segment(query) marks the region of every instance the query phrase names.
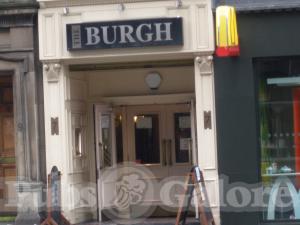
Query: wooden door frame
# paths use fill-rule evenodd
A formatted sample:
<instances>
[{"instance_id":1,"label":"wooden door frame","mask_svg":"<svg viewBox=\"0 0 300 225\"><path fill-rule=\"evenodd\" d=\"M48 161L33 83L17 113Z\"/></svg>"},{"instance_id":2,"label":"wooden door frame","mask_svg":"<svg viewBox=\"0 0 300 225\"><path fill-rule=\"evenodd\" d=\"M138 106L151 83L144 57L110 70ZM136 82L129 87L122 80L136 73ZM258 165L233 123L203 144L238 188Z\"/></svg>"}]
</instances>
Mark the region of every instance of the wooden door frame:
<instances>
[{"instance_id":1,"label":"wooden door frame","mask_svg":"<svg viewBox=\"0 0 300 225\"><path fill-rule=\"evenodd\" d=\"M41 174L37 169L37 177L33 179L31 172L31 166L36 165L40 168L39 160L41 159L37 159L37 164L34 164L31 160L32 151L39 148L37 146L33 146L30 148L30 143L33 142L29 139L29 135L33 135L34 136L38 135L38 131L33 131L37 133L29 134L30 133L28 125L29 118L28 107L26 101L27 91L27 86L25 82L25 75L28 71L29 62L26 56L22 56L8 57L0 55L0 76L7 75L11 75L13 82L13 111L14 117L15 139L15 149L16 159L17 175L20 181L28 179L36 180L40 181L44 174ZM32 93L35 93L35 88L31 87ZM19 181L17 188L22 185ZM33 123L38 123L38 121L34 120Z\"/></svg>"},{"instance_id":2,"label":"wooden door frame","mask_svg":"<svg viewBox=\"0 0 300 225\"><path fill-rule=\"evenodd\" d=\"M192 154L189 153L189 162L187 163L177 163L176 160L175 140L175 126L174 119L173 115L176 113L190 113L190 103L181 103L179 104L174 104L170 105L170 107L165 110L165 113L168 115L172 115L165 118L169 121L167 121L168 127L172 132L167 132L167 139L173 140L172 141L171 147L172 151L172 164L176 166L190 166L192 162ZM192 151L194 150L192 149L191 148L191 153L193 153ZM191 126L191 133L193 132ZM195 152L197 150L195 149L194 149ZM192 139L192 134L191 137Z\"/></svg>"},{"instance_id":3,"label":"wooden door frame","mask_svg":"<svg viewBox=\"0 0 300 225\"><path fill-rule=\"evenodd\" d=\"M164 121L164 116L162 112L162 106L160 105L140 105L138 106L128 106L126 107L127 115L127 125L126 129L127 133L128 143L127 149L131 152L128 153L131 155L131 159L129 156L129 161L135 162L136 158L135 151L135 143L134 145L135 140L133 132L133 128L134 123L130 122L130 121L134 115L139 114L158 114L159 116L159 122L160 120ZM159 123L159 136L160 156L160 162L158 163L150 164L153 165L158 165L162 163L162 155L161 151L162 147L162 137L163 137L165 133L164 126L162 123Z\"/></svg>"},{"instance_id":4,"label":"wooden door frame","mask_svg":"<svg viewBox=\"0 0 300 225\"><path fill-rule=\"evenodd\" d=\"M164 123L166 123L166 118L162 118L167 115L166 108L169 105L176 106L176 104L181 105L185 104L188 105L193 98L193 94L185 94L181 95L164 95L160 100L156 102L158 96L152 97L154 96L148 96L146 104L134 104L137 103L133 100L137 97L127 97L123 99L116 97L114 101L117 104L107 104L107 106L111 107L113 112L121 113L123 117L122 121L123 125L123 159L125 162L128 158L129 153L128 150L132 144L128 143L133 140L132 136L134 135L127 131L130 129L129 123L130 115L133 111L137 111L142 114L143 113L159 113ZM98 209L99 221L101 220L102 200L102 191L98 189ZM161 144L161 137L165 137L167 132L164 124L160 123L160 140L160 146ZM162 154L160 149L160 163L154 165L158 165L162 166ZM96 109L95 106L101 104L100 102L94 102L93 104ZM189 109L183 109L179 111L190 112ZM131 154L132 156L129 161L133 160L135 154ZM107 98L105 102L109 103L108 99L110 100L113 98ZM94 116L98 112L95 108ZM174 161L175 153L173 153L173 163ZM124 100L128 105L123 105ZM97 136L96 129L95 127L95 136ZM169 103L169 101L166 102L164 101L172 99ZM174 151L175 147L172 147L172 151ZM115 148L114 154L116 154L116 150ZM140 95L138 98L142 98ZM98 183L99 178L96 182ZM96 118L95 123L96 125ZM97 170L97 164L96 167Z\"/></svg>"}]
</instances>

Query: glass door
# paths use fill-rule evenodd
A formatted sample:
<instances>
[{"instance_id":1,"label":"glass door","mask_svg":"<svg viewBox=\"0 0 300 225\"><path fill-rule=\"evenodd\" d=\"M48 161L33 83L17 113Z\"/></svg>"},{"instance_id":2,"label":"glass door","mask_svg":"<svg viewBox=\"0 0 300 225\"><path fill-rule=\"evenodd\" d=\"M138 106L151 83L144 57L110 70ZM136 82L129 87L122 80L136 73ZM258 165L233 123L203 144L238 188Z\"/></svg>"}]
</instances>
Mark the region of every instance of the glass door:
<instances>
[{"instance_id":1,"label":"glass door","mask_svg":"<svg viewBox=\"0 0 300 225\"><path fill-rule=\"evenodd\" d=\"M163 135L165 132L165 128L164 124L165 116L162 109L162 106L156 105L150 105L148 106L132 106L127 108L128 135L128 144L129 160L138 164L144 165L155 172L156 168L159 170L166 165L166 156L165 152L166 148L164 141ZM161 174L161 171L158 172Z\"/></svg>"},{"instance_id":2,"label":"glass door","mask_svg":"<svg viewBox=\"0 0 300 225\"><path fill-rule=\"evenodd\" d=\"M127 108L128 134L128 148L130 160L136 163L147 167L154 175L154 180L159 181L158 182L167 177L174 176L178 179L184 180L185 176L190 170L193 164L193 155L195 155L195 149L193 141L192 117L190 110L191 109L190 104L169 104L166 105L131 106ZM160 201L158 196L156 196L157 199L147 200L150 201Z\"/></svg>"},{"instance_id":3,"label":"glass door","mask_svg":"<svg viewBox=\"0 0 300 225\"><path fill-rule=\"evenodd\" d=\"M99 221L102 221L101 215L102 215L101 211L112 206L113 201L115 197L115 184L117 181L117 177L115 173L110 173L110 170L113 170L113 167L116 163L116 151L115 140L116 136L114 126L115 128L115 117L111 107L104 105L95 105L95 130L96 162L96 171L98 194L98 209ZM107 177L105 174L113 174Z\"/></svg>"},{"instance_id":4,"label":"glass door","mask_svg":"<svg viewBox=\"0 0 300 225\"><path fill-rule=\"evenodd\" d=\"M154 195L145 196L144 200L144 204L158 205L160 201L159 188L157 185L163 179L169 175L166 154L166 143L164 138L165 128L165 115L163 111L163 107L160 105L147 105L145 106L131 106L127 107L127 122L128 146L129 160L135 163L137 167L146 167L151 173L151 177L144 177L146 183L150 181L155 187Z\"/></svg>"},{"instance_id":5,"label":"glass door","mask_svg":"<svg viewBox=\"0 0 300 225\"><path fill-rule=\"evenodd\" d=\"M113 206L109 203L115 203L113 199L117 196L122 195L118 203L122 203L121 206L127 206L122 208L123 218L126 213L130 219L136 212L137 210L149 206L166 205L170 198L179 198L181 189L171 190L172 194L161 195L162 186L165 183L160 181L173 176L172 181L184 181L185 177L190 170L193 164L193 155L195 155L193 121L193 115L190 111L191 107L188 103L184 104L148 105L115 107L114 110L106 106L97 106L95 113L97 152L97 168L98 174L99 202L101 202L100 211ZM145 193L142 194L136 182L147 185L152 188L145 188ZM104 170L109 172L117 169L117 173L111 172L117 176L101 176ZM128 190L135 191L132 195L127 196ZM139 195L141 198L138 205L132 203L137 202ZM133 179L135 185L131 186ZM175 202L172 200L173 207ZM117 163L121 165L116 167ZM129 167L131 171L127 171ZM122 189L126 190L126 194Z\"/></svg>"},{"instance_id":6,"label":"glass door","mask_svg":"<svg viewBox=\"0 0 300 225\"><path fill-rule=\"evenodd\" d=\"M170 167L169 176L185 176L190 169L193 164L193 159L194 151L193 147L194 145L193 141L192 128L192 118L190 110L190 104L178 104L172 105L165 106L166 115L167 121L166 133L166 137L168 144L168 162Z\"/></svg>"}]
</instances>

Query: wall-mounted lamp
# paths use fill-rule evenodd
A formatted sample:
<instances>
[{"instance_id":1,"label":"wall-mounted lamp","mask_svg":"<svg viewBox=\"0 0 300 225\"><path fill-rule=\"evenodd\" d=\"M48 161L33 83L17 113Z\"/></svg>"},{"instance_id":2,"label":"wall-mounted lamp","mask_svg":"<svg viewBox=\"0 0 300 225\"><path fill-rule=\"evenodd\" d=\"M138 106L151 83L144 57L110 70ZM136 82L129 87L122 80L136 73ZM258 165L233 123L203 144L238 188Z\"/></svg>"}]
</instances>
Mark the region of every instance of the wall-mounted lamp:
<instances>
[{"instance_id":1,"label":"wall-mounted lamp","mask_svg":"<svg viewBox=\"0 0 300 225\"><path fill-rule=\"evenodd\" d=\"M176 8L181 8L183 4L182 1L183 0L176 0Z\"/></svg>"},{"instance_id":2,"label":"wall-mounted lamp","mask_svg":"<svg viewBox=\"0 0 300 225\"><path fill-rule=\"evenodd\" d=\"M151 72L147 74L145 78L145 81L148 87L152 90L156 90L158 89L160 85L162 80L161 75L157 72Z\"/></svg>"},{"instance_id":3,"label":"wall-mounted lamp","mask_svg":"<svg viewBox=\"0 0 300 225\"><path fill-rule=\"evenodd\" d=\"M69 13L69 8L68 7L64 7L63 9L63 13L64 15L68 15Z\"/></svg>"},{"instance_id":4,"label":"wall-mounted lamp","mask_svg":"<svg viewBox=\"0 0 300 225\"><path fill-rule=\"evenodd\" d=\"M119 5L118 3L118 9L121 13L122 12L125 10L125 6L124 3L120 3Z\"/></svg>"}]
</instances>

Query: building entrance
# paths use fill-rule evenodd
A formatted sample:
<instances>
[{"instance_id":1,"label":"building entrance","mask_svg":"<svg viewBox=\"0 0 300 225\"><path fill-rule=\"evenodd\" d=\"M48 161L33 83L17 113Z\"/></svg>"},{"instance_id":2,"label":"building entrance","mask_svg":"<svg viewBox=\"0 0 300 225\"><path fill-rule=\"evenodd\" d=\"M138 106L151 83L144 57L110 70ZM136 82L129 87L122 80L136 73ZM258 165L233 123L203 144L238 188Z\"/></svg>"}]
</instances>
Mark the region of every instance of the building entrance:
<instances>
[{"instance_id":1,"label":"building entrance","mask_svg":"<svg viewBox=\"0 0 300 225\"><path fill-rule=\"evenodd\" d=\"M155 183L155 195L144 194L142 205L155 206L163 205L168 201L160 192L162 188L163 180L172 176L176 177L175 180L183 180L183 178L195 163L195 124L193 103L182 103L178 104L165 104L111 107L106 105L95 105L95 125L97 148L96 146L99 201L100 205L100 211L111 207L118 189L117 180L117 176L102 177L104 170L110 169L121 163L133 163L137 171L141 166L150 171L151 175L145 174L141 179ZM165 197L170 198L167 194ZM124 174L124 171L119 172Z\"/></svg>"}]
</instances>

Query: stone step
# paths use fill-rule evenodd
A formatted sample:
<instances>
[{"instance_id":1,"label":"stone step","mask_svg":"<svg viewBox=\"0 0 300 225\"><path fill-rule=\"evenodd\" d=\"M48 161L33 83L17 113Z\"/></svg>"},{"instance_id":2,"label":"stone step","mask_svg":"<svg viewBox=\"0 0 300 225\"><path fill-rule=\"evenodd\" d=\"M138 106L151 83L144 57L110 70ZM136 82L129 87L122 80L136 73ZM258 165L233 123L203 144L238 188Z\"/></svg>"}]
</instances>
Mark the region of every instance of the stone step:
<instances>
[{"instance_id":1,"label":"stone step","mask_svg":"<svg viewBox=\"0 0 300 225\"><path fill-rule=\"evenodd\" d=\"M174 225L176 221L176 218L148 218L144 220L135 220L117 221L107 221L99 223L100 222L93 222L78 224L79 225ZM186 224L187 225L199 225L200 223L194 218L188 218Z\"/></svg>"}]
</instances>

